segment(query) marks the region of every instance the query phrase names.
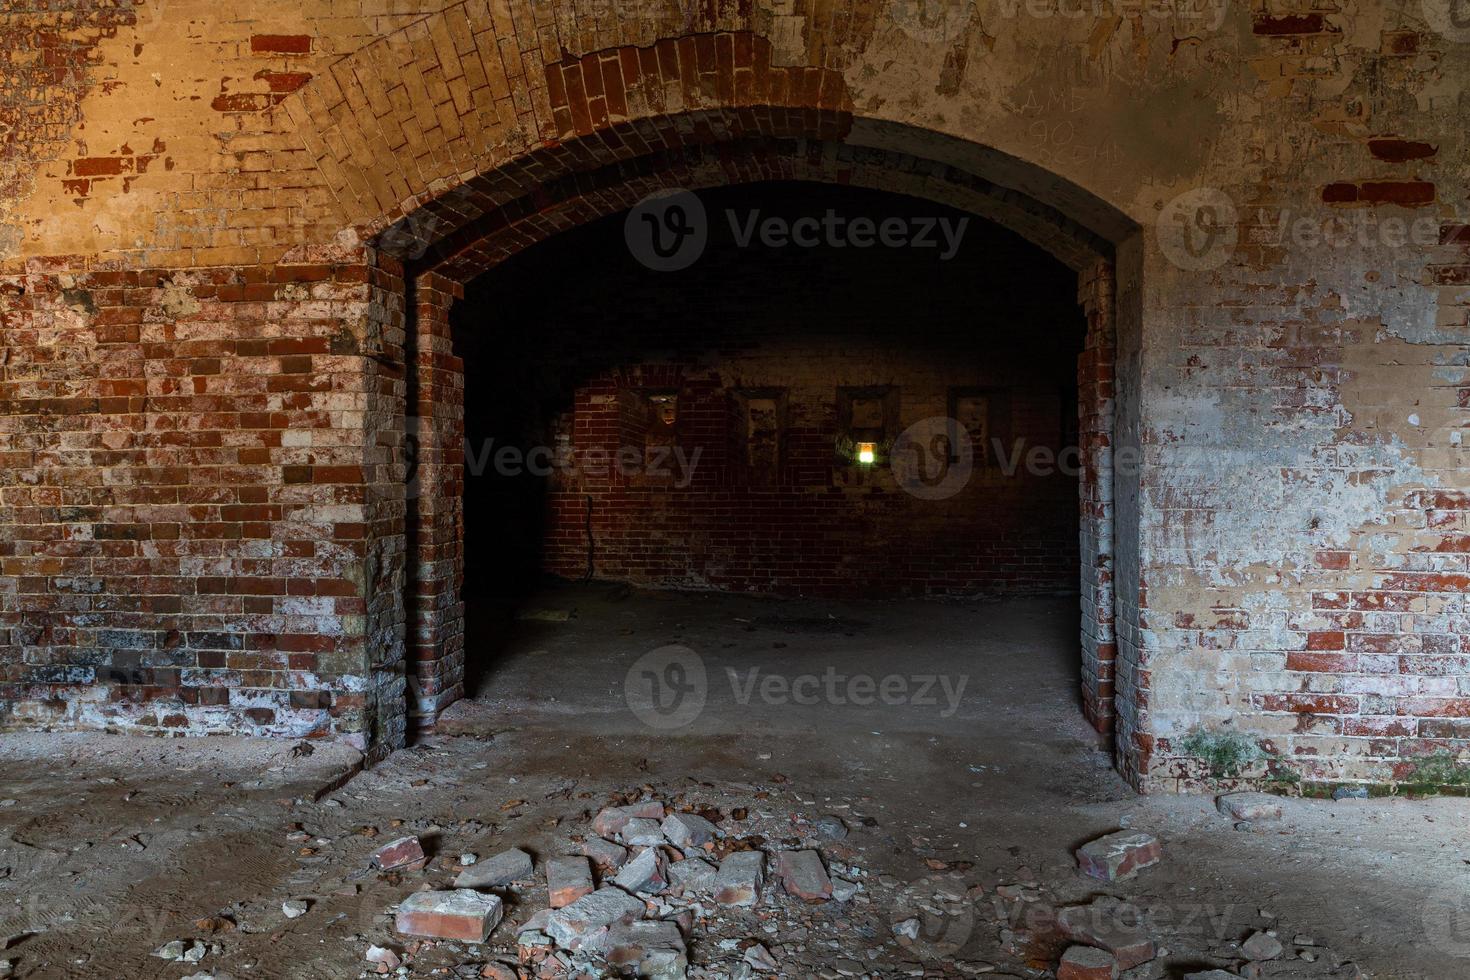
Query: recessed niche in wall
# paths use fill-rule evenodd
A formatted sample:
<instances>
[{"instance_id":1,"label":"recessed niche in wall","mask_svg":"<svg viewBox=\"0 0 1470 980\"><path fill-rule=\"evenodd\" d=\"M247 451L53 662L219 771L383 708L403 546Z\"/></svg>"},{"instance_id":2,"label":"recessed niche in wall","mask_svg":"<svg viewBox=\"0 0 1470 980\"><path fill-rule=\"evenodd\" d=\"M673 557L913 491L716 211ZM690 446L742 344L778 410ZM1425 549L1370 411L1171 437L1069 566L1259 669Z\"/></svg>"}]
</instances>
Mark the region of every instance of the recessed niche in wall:
<instances>
[{"instance_id":1,"label":"recessed niche in wall","mask_svg":"<svg viewBox=\"0 0 1470 980\"><path fill-rule=\"evenodd\" d=\"M733 431L737 439L732 458L741 462L739 482L757 486L774 485L778 482L784 457L784 433L787 422L787 391L782 388L751 388L732 391Z\"/></svg>"},{"instance_id":2,"label":"recessed niche in wall","mask_svg":"<svg viewBox=\"0 0 1470 980\"><path fill-rule=\"evenodd\" d=\"M678 388L629 388L620 390L620 411L618 440L614 451L621 453L642 448L644 465L630 469L626 458L622 458L617 467L621 481L637 486L656 486L671 482L673 471L668 464L672 448L679 444L680 424L680 393Z\"/></svg>"},{"instance_id":3,"label":"recessed niche in wall","mask_svg":"<svg viewBox=\"0 0 1470 980\"><path fill-rule=\"evenodd\" d=\"M672 433L678 421L678 389L647 389L642 392L648 411L648 425L650 433L661 432Z\"/></svg>"},{"instance_id":4,"label":"recessed niche in wall","mask_svg":"<svg viewBox=\"0 0 1470 980\"><path fill-rule=\"evenodd\" d=\"M967 433L971 441L974 467L992 466L996 463L994 447L998 441L1002 444L1002 452L1010 448L1003 445L1009 437L1010 407L1009 393L1003 389L975 387L956 387L950 389L948 416L959 423L955 439ZM959 447L951 447L951 463L959 459Z\"/></svg>"},{"instance_id":5,"label":"recessed niche in wall","mask_svg":"<svg viewBox=\"0 0 1470 980\"><path fill-rule=\"evenodd\" d=\"M838 465L887 465L899 427L899 390L896 386L840 387L837 393L837 435L835 453Z\"/></svg>"}]
</instances>

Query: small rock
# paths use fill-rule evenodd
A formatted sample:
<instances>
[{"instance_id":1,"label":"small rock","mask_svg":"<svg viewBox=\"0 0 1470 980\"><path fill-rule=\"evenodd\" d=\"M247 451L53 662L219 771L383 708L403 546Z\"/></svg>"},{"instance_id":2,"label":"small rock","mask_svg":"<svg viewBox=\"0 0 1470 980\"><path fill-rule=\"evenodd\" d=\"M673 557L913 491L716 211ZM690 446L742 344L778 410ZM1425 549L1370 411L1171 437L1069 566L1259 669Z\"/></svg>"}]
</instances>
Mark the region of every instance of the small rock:
<instances>
[{"instance_id":1,"label":"small rock","mask_svg":"<svg viewBox=\"0 0 1470 980\"><path fill-rule=\"evenodd\" d=\"M540 909L517 928L517 934L529 931L545 932L552 909Z\"/></svg>"},{"instance_id":2,"label":"small rock","mask_svg":"<svg viewBox=\"0 0 1470 980\"><path fill-rule=\"evenodd\" d=\"M1216 805L1220 813L1235 820L1246 821L1268 821L1281 819L1283 813L1280 798L1262 793L1241 792L1223 795L1217 798Z\"/></svg>"},{"instance_id":3,"label":"small rock","mask_svg":"<svg viewBox=\"0 0 1470 980\"><path fill-rule=\"evenodd\" d=\"M420 840L417 836L407 836L395 840L378 849L373 856L373 865L381 871L392 871L419 870L426 865L426 856Z\"/></svg>"},{"instance_id":4,"label":"small rock","mask_svg":"<svg viewBox=\"0 0 1470 980\"><path fill-rule=\"evenodd\" d=\"M1118 964L1114 956L1103 950L1087 946L1072 946L1063 955L1056 974L1058 980L1116 980L1118 973Z\"/></svg>"},{"instance_id":5,"label":"small rock","mask_svg":"<svg viewBox=\"0 0 1470 980\"><path fill-rule=\"evenodd\" d=\"M400 934L475 943L484 943L503 916L503 907L500 897L467 889L416 892L400 903L395 920L395 928Z\"/></svg>"},{"instance_id":6,"label":"small rock","mask_svg":"<svg viewBox=\"0 0 1470 980\"><path fill-rule=\"evenodd\" d=\"M638 965L638 976L647 976L643 964L658 952L675 953L687 963L685 944L677 926L673 923L660 921L635 921L615 923L609 928L605 945L608 964L617 965ZM660 960L662 970L668 971L667 957L654 957Z\"/></svg>"},{"instance_id":7,"label":"small rock","mask_svg":"<svg viewBox=\"0 0 1470 980\"><path fill-rule=\"evenodd\" d=\"M1097 947L1112 953L1120 970L1128 970L1154 959L1156 955L1155 944L1139 925L1140 917L1139 910L1115 898L1103 897L1088 905L1063 908L1057 915L1057 925L1064 936L1075 942Z\"/></svg>"},{"instance_id":8,"label":"small rock","mask_svg":"<svg viewBox=\"0 0 1470 980\"><path fill-rule=\"evenodd\" d=\"M848 834L848 828L842 820L835 815L828 814L820 817L812 822L813 831L819 836L825 839L835 841L844 839Z\"/></svg>"},{"instance_id":9,"label":"small rock","mask_svg":"<svg viewBox=\"0 0 1470 980\"><path fill-rule=\"evenodd\" d=\"M467 867L475 864L479 857L473 853L464 853L459 856L459 864L464 867Z\"/></svg>"},{"instance_id":10,"label":"small rock","mask_svg":"<svg viewBox=\"0 0 1470 980\"><path fill-rule=\"evenodd\" d=\"M625 863L629 854L628 849L616 843L595 837L584 841L581 846L581 853L593 861L597 868L605 873L614 871Z\"/></svg>"},{"instance_id":11,"label":"small rock","mask_svg":"<svg viewBox=\"0 0 1470 980\"><path fill-rule=\"evenodd\" d=\"M897 936L911 940L917 939L919 933L920 925L919 918L910 918L893 923L892 930Z\"/></svg>"},{"instance_id":12,"label":"small rock","mask_svg":"<svg viewBox=\"0 0 1470 980\"><path fill-rule=\"evenodd\" d=\"M1184 975L1183 980L1240 980L1240 977L1224 970L1213 969L1208 971L1192 973Z\"/></svg>"},{"instance_id":13,"label":"small rock","mask_svg":"<svg viewBox=\"0 0 1470 980\"><path fill-rule=\"evenodd\" d=\"M1091 841L1076 852L1079 869L1090 876L1107 881L1116 881L1131 877L1139 871L1158 863L1162 858L1160 841L1152 835L1136 831L1120 831Z\"/></svg>"},{"instance_id":14,"label":"small rock","mask_svg":"<svg viewBox=\"0 0 1470 980\"><path fill-rule=\"evenodd\" d=\"M690 858L685 860L672 863L669 867L669 882L676 889L686 895L707 893L713 890L716 876L716 867L701 858Z\"/></svg>"},{"instance_id":15,"label":"small rock","mask_svg":"<svg viewBox=\"0 0 1470 980\"><path fill-rule=\"evenodd\" d=\"M771 972L777 970L778 964L770 952L763 944L757 943L747 948L742 961L759 971Z\"/></svg>"},{"instance_id":16,"label":"small rock","mask_svg":"<svg viewBox=\"0 0 1470 980\"><path fill-rule=\"evenodd\" d=\"M500 963L489 963L481 970L480 977L489 980L518 980L518 975L515 969Z\"/></svg>"},{"instance_id":17,"label":"small rock","mask_svg":"<svg viewBox=\"0 0 1470 980\"><path fill-rule=\"evenodd\" d=\"M531 856L518 848L513 848L476 863L462 871L454 881L455 889L498 887L512 882L531 878L533 874L533 862Z\"/></svg>"},{"instance_id":18,"label":"small rock","mask_svg":"<svg viewBox=\"0 0 1470 980\"><path fill-rule=\"evenodd\" d=\"M590 865L587 857L560 857L549 860L546 865L549 903L552 908L560 908L570 904L594 891L593 879Z\"/></svg>"},{"instance_id":19,"label":"small rock","mask_svg":"<svg viewBox=\"0 0 1470 980\"><path fill-rule=\"evenodd\" d=\"M620 840L627 845L652 847L663 843L664 838L662 828L658 822L652 819L632 818L625 824L619 835Z\"/></svg>"},{"instance_id":20,"label":"small rock","mask_svg":"<svg viewBox=\"0 0 1470 980\"><path fill-rule=\"evenodd\" d=\"M1283 946L1275 937L1265 932L1256 932L1241 945L1242 952L1249 960L1256 961L1270 960L1279 957L1283 951Z\"/></svg>"},{"instance_id":21,"label":"small rock","mask_svg":"<svg viewBox=\"0 0 1470 980\"><path fill-rule=\"evenodd\" d=\"M594 817L593 828L597 834L604 837L616 837L621 833L629 820L637 818L659 820L664 817L664 806L656 801L642 803L626 806L605 808Z\"/></svg>"},{"instance_id":22,"label":"small rock","mask_svg":"<svg viewBox=\"0 0 1470 980\"><path fill-rule=\"evenodd\" d=\"M370 944L365 957L367 961L378 965L377 973L385 973L397 969L401 962L400 957L391 949Z\"/></svg>"},{"instance_id":23,"label":"small rock","mask_svg":"<svg viewBox=\"0 0 1470 980\"><path fill-rule=\"evenodd\" d=\"M658 893L666 889L668 885L667 861L661 849L657 847L647 847L625 864L614 879L614 883L619 887L635 893Z\"/></svg>"},{"instance_id":24,"label":"small rock","mask_svg":"<svg viewBox=\"0 0 1470 980\"><path fill-rule=\"evenodd\" d=\"M565 907L552 911L548 917L546 933L561 946L575 949L585 938L618 921L629 921L640 918L645 910L644 902L615 887L603 887Z\"/></svg>"},{"instance_id":25,"label":"small rock","mask_svg":"<svg viewBox=\"0 0 1470 980\"><path fill-rule=\"evenodd\" d=\"M823 902L832 899L832 883L823 865L820 855L814 850L781 851L775 856L776 873L780 879L783 887L788 894L807 902Z\"/></svg>"},{"instance_id":26,"label":"small rock","mask_svg":"<svg viewBox=\"0 0 1470 980\"><path fill-rule=\"evenodd\" d=\"M686 980L688 965L687 954L681 950L659 948L648 950L638 968L641 980Z\"/></svg>"},{"instance_id":27,"label":"small rock","mask_svg":"<svg viewBox=\"0 0 1470 980\"><path fill-rule=\"evenodd\" d=\"M152 956L169 961L173 961L177 960L182 956L186 946L182 940L175 940L166 943L152 953Z\"/></svg>"},{"instance_id":28,"label":"small rock","mask_svg":"<svg viewBox=\"0 0 1470 980\"><path fill-rule=\"evenodd\" d=\"M285 902L282 906L282 912L289 919L294 919L306 914L309 908L308 904L305 900L293 899Z\"/></svg>"},{"instance_id":29,"label":"small rock","mask_svg":"<svg viewBox=\"0 0 1470 980\"><path fill-rule=\"evenodd\" d=\"M661 826L661 831L670 842L682 850L692 847L698 847L711 840L716 836L717 828L709 820L694 814L676 813L666 817Z\"/></svg>"},{"instance_id":30,"label":"small rock","mask_svg":"<svg viewBox=\"0 0 1470 980\"><path fill-rule=\"evenodd\" d=\"M757 903L764 880L764 854L759 851L738 851L730 854L721 862L714 881L714 899L722 905L733 906L752 906Z\"/></svg>"},{"instance_id":31,"label":"small rock","mask_svg":"<svg viewBox=\"0 0 1470 980\"><path fill-rule=\"evenodd\" d=\"M859 884L840 877L832 877L832 898L839 902L848 902L862 889Z\"/></svg>"}]
</instances>

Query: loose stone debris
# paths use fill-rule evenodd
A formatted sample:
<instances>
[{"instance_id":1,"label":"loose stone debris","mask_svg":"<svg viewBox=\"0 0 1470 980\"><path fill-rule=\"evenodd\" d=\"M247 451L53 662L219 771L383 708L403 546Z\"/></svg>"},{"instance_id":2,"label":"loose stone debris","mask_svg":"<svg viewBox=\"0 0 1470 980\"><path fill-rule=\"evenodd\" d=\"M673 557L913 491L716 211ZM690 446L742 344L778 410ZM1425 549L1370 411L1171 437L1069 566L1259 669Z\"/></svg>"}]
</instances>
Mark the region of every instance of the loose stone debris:
<instances>
[{"instance_id":1,"label":"loose stone debris","mask_svg":"<svg viewBox=\"0 0 1470 980\"><path fill-rule=\"evenodd\" d=\"M1220 813L1235 820L1244 821L1270 821L1281 820L1283 813L1281 798L1267 794L1242 792L1223 795L1217 799L1217 807Z\"/></svg>"},{"instance_id":2,"label":"loose stone debris","mask_svg":"<svg viewBox=\"0 0 1470 980\"><path fill-rule=\"evenodd\" d=\"M405 899L399 906L395 921L397 931L406 935L460 940L475 943L483 943L504 915L501 898L468 889L417 892Z\"/></svg>"},{"instance_id":3,"label":"loose stone debris","mask_svg":"<svg viewBox=\"0 0 1470 980\"><path fill-rule=\"evenodd\" d=\"M1107 881L1116 881L1132 877L1141 870L1158 863L1162 858L1160 843L1153 835L1132 831L1121 831L1092 841L1077 851L1078 866L1085 874Z\"/></svg>"},{"instance_id":4,"label":"loose stone debris","mask_svg":"<svg viewBox=\"0 0 1470 980\"><path fill-rule=\"evenodd\" d=\"M417 836L406 836L393 841L385 845L374 854L373 863L376 868L387 871L398 870L417 870L423 868L427 860L420 841Z\"/></svg>"},{"instance_id":5,"label":"loose stone debris","mask_svg":"<svg viewBox=\"0 0 1470 980\"><path fill-rule=\"evenodd\" d=\"M433 802L397 775L367 774L357 787L317 801L283 801L290 810L253 838L259 860L288 863L278 886L254 896L202 891L137 947L160 976L302 976L533 980L652 977L733 980L792 978L1067 980L1181 980L1188 973L1222 971L1214 980L1357 980L1358 969L1335 949L1334 926L1292 919L1303 914L1272 893L1215 912L1219 892L1160 853L1151 868L1110 881L1090 875L1067 848L1119 826L1143 848L1162 832L1125 804L1035 848L1021 834L978 852L944 820L928 822L856 791L810 791L798 780L751 774L746 783L664 775L517 780L477 797L460 796L455 782L484 755L440 768L444 789ZM17 976L51 976L36 969L38 940L0 938L0 958L15 961ZM1211 800L1196 800L1193 812L1205 834L1236 840ZM635 820L653 822L661 835L655 844L622 844ZM1269 830L1287 837L1310 817L1311 803L1291 801L1292 824ZM84 964L67 958L67 975L118 975L96 960ZM490 884L456 887L463 874L480 866ZM1104 838L1104 858L1137 856ZM416 750L430 760L467 744ZM1185 850L1175 825L1165 824L1173 852ZM380 785L391 780L398 793L386 802ZM78 850L75 867L95 858ZM294 971L284 957L306 957ZM435 770L416 763L413 778ZM836 814L846 834L834 836Z\"/></svg>"},{"instance_id":6,"label":"loose stone debris","mask_svg":"<svg viewBox=\"0 0 1470 980\"><path fill-rule=\"evenodd\" d=\"M469 864L459 860L453 889L433 888L434 874L417 888L408 880L393 923L399 936L414 941L400 948L383 939L366 946L368 972L405 974L458 949L472 972L452 971L454 976L523 980L628 976L669 980L753 980L758 977L925 977L1052 978L1056 980L1149 980L1178 975L1163 965L1166 955L1218 961L1222 968L1187 975L1194 980L1361 977L1354 966L1313 945L1305 933L1294 934L1293 974L1269 972L1288 952L1272 927L1229 936L1193 950L1163 949L1145 911L1122 894L1095 894L1096 882L1123 883L1164 859L1157 837L1130 829L1092 840L1077 851L1077 867L981 872L965 859L924 858L909 881L865 870L843 820L708 804L647 799L603 807L586 824L570 821L565 851L534 859L530 851L515 847ZM418 864L418 838L401 838L379 850L372 861L380 874L392 877ZM1222 814L1247 819L1271 819L1269 801L1232 793L1218 803ZM987 932L1011 963L966 958L962 951Z\"/></svg>"},{"instance_id":7,"label":"loose stone debris","mask_svg":"<svg viewBox=\"0 0 1470 980\"><path fill-rule=\"evenodd\" d=\"M1118 963L1112 955L1103 950L1086 946L1073 946L1064 953L1057 971L1057 980L1116 980L1118 973Z\"/></svg>"},{"instance_id":8,"label":"loose stone debris","mask_svg":"<svg viewBox=\"0 0 1470 980\"><path fill-rule=\"evenodd\" d=\"M491 888L531 878L533 873L533 860L531 855L519 849L512 849L474 863L461 872L455 881L455 888Z\"/></svg>"}]
</instances>

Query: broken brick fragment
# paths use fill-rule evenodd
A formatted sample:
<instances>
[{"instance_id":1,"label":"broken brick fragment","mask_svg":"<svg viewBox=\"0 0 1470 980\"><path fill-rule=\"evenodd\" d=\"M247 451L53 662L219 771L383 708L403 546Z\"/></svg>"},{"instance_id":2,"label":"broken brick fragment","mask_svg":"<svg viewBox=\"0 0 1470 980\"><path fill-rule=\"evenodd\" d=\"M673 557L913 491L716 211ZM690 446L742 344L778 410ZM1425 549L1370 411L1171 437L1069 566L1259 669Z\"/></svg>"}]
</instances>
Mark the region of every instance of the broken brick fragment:
<instances>
[{"instance_id":1,"label":"broken brick fragment","mask_svg":"<svg viewBox=\"0 0 1470 980\"><path fill-rule=\"evenodd\" d=\"M503 916L503 907L499 897L465 889L417 892L402 900L395 918L395 928L400 934L423 937L456 940L472 943L484 943Z\"/></svg>"},{"instance_id":2,"label":"broken brick fragment","mask_svg":"<svg viewBox=\"0 0 1470 980\"><path fill-rule=\"evenodd\" d=\"M517 848L513 848L466 867L455 880L455 888L483 888L496 887L533 877L533 863L531 855Z\"/></svg>"},{"instance_id":3,"label":"broken brick fragment","mask_svg":"<svg viewBox=\"0 0 1470 980\"><path fill-rule=\"evenodd\" d=\"M1107 881L1115 881L1131 877L1139 871L1158 863L1162 856L1160 842L1152 835L1135 831L1120 831L1091 841L1076 852L1079 869L1087 875Z\"/></svg>"},{"instance_id":4,"label":"broken brick fragment","mask_svg":"<svg viewBox=\"0 0 1470 980\"><path fill-rule=\"evenodd\" d=\"M764 880L764 854L759 851L741 851L730 854L722 861L715 876L714 887L714 899L721 904L729 906L752 906L757 903Z\"/></svg>"},{"instance_id":5,"label":"broken brick fragment","mask_svg":"<svg viewBox=\"0 0 1470 980\"><path fill-rule=\"evenodd\" d=\"M1119 970L1127 970L1152 960L1156 955L1156 946L1143 928L1144 914L1141 909L1112 897L1102 897L1089 904L1064 908L1057 915L1057 925L1063 936L1072 941L1099 948L1111 953Z\"/></svg>"},{"instance_id":6,"label":"broken brick fragment","mask_svg":"<svg viewBox=\"0 0 1470 980\"><path fill-rule=\"evenodd\" d=\"M427 861L421 842L417 836L409 836L394 840L375 851L372 864L378 869L384 871L405 871L418 870L424 867Z\"/></svg>"},{"instance_id":7,"label":"broken brick fragment","mask_svg":"<svg viewBox=\"0 0 1470 980\"><path fill-rule=\"evenodd\" d=\"M553 858L546 862L546 869L549 903L552 908L562 908L593 892L594 888L591 868L587 858L574 856Z\"/></svg>"},{"instance_id":8,"label":"broken brick fragment","mask_svg":"<svg viewBox=\"0 0 1470 980\"><path fill-rule=\"evenodd\" d=\"M1057 971L1057 980L1115 980L1118 976L1118 965L1114 956L1104 950L1087 946L1073 946L1064 953Z\"/></svg>"},{"instance_id":9,"label":"broken brick fragment","mask_svg":"<svg viewBox=\"0 0 1470 980\"><path fill-rule=\"evenodd\" d=\"M818 853L813 850L781 851L775 858L775 870L786 893L807 902L823 902L832 898L832 883Z\"/></svg>"},{"instance_id":10,"label":"broken brick fragment","mask_svg":"<svg viewBox=\"0 0 1470 980\"><path fill-rule=\"evenodd\" d=\"M608 807L599 812L593 820L593 829L599 835L605 837L614 837L619 836L629 821L635 819L663 820L664 808L662 804L656 801L647 802L618 807Z\"/></svg>"}]
</instances>

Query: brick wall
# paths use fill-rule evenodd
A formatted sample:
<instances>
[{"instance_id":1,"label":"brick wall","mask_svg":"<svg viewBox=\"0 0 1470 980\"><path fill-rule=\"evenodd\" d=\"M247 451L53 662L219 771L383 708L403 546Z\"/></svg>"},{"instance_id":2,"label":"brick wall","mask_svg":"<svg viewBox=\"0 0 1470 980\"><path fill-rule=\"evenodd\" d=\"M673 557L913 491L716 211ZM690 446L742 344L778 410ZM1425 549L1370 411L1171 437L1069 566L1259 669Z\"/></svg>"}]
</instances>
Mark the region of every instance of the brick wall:
<instances>
[{"instance_id":1,"label":"brick wall","mask_svg":"<svg viewBox=\"0 0 1470 980\"><path fill-rule=\"evenodd\" d=\"M373 643L368 568L388 534L374 524L373 475L364 470L364 435L372 410L363 352L384 350L385 337L344 332L344 322L365 322L375 284L362 255L308 256L269 268L139 271L86 263L31 263L25 275L4 277L0 340L8 354L0 393L5 485L0 490L0 562L6 587L0 591L0 721L170 732L237 731L284 735L339 734L366 745L377 721L367 677Z\"/></svg>"},{"instance_id":2,"label":"brick wall","mask_svg":"<svg viewBox=\"0 0 1470 980\"><path fill-rule=\"evenodd\" d=\"M390 340L415 321L406 283L432 270L462 282L522 249L673 182L702 187L798 173L936 198L1007 224L1080 271L1114 258L1117 354L1113 483L1114 690L1120 768L1140 788L1191 789L1234 779L1424 785L1470 757L1463 665L1462 509L1467 326L1465 112L1470 43L1446 3L1173 6L1122 19L1106 6L1064 18L1023 3L1010 13L952 4L938 18L903 4L675 4L505 0L264 3L240 13L204 0L165 3L10 3L0 10L0 313L4 313L3 576L5 704L12 723L100 724L117 686L161 694L162 717L140 701L137 721L203 714L168 685L133 685L92 674L118 653L158 671L191 635L234 631L261 652L272 697L209 707L220 726L285 732L321 719L279 692L329 691L341 731L390 747L403 726L410 535L443 516L412 512L403 483L409 368ZM244 414L210 388L292 399L290 439L339 440L313 464L304 445L244 446L214 415ZM273 455L210 486L252 508L333 495L333 520L225 519L220 502L179 491L219 476L220 458L249 448ZM271 635L309 636L352 660L297 679ZM272 342L343 336L386 340L368 352L270 354ZM301 563L302 579L350 583L350 596L250 592ZM102 303L86 297L102 276L138 276L139 299ZM1231 238L1211 263L1169 244L1181 231ZM1244 773L1217 773L1220 744L1258 755ZM309 390L271 392L263 369L298 385L298 356L309 357ZM317 296L354 266L353 298ZM437 664L453 640L421 618ZM292 282L292 266L336 266L326 279ZM319 419L320 400L350 396L362 404ZM368 241L409 264L400 268L358 249ZM174 355L203 340L235 349ZM253 293L272 281L285 292L267 303ZM155 524L176 539L127 537ZM145 400L104 413L101 398ZM420 589L435 614L452 604ZM139 340L115 339L137 317ZM1422 218L1432 236L1403 233Z\"/></svg>"}]
</instances>

